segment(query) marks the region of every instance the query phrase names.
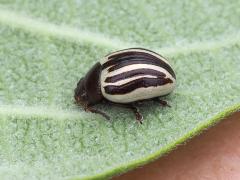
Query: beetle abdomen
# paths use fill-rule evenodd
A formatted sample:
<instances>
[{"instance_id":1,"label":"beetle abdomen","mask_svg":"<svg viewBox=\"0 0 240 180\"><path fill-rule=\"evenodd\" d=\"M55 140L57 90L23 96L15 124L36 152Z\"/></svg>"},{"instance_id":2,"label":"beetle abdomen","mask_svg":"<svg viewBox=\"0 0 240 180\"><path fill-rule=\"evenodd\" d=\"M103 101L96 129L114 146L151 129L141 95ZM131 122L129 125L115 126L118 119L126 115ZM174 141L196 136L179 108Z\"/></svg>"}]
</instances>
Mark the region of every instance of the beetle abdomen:
<instances>
[{"instance_id":1,"label":"beetle abdomen","mask_svg":"<svg viewBox=\"0 0 240 180\"><path fill-rule=\"evenodd\" d=\"M161 56L151 51L144 49L137 48L133 48L115 52L105 57L101 63L102 64L101 81L101 90L104 97L109 100L113 102L122 103L128 103L140 100L148 99L156 97L165 95L169 93L174 89L176 80L174 71L166 60Z\"/></svg>"}]
</instances>

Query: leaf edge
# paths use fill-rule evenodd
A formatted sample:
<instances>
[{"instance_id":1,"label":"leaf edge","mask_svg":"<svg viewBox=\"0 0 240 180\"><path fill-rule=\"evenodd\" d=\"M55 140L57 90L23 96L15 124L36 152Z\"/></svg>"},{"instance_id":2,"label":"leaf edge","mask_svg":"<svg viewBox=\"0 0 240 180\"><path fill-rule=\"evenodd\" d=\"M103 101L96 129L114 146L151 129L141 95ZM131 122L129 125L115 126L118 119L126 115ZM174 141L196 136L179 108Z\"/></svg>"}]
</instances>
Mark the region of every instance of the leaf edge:
<instances>
[{"instance_id":1,"label":"leaf edge","mask_svg":"<svg viewBox=\"0 0 240 180\"><path fill-rule=\"evenodd\" d=\"M138 159L130 162L131 163L126 164L122 164L116 167L106 171L102 173L96 174L92 176L78 177L80 176L71 177L67 177L64 179L73 180L91 180L104 179L108 179L114 176L120 175L134 169L149 163L159 158L177 148L178 146L196 136L200 134L204 131L207 130L212 127L218 123L222 120L234 113L239 112L240 112L240 103L229 107L222 111L218 113L214 116L208 120L205 120L205 121L201 123L192 130L187 133L172 143L171 143L155 152L143 158Z\"/></svg>"}]
</instances>

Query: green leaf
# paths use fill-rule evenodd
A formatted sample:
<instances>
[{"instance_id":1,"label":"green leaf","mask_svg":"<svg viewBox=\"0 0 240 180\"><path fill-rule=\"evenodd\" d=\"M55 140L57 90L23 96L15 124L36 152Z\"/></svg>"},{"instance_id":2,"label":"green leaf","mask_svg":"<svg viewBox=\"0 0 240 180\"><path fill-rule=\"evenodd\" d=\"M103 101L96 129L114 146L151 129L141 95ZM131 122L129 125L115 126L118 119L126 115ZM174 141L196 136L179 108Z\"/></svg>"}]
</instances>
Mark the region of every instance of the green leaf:
<instances>
[{"instance_id":1,"label":"green leaf","mask_svg":"<svg viewBox=\"0 0 240 180\"><path fill-rule=\"evenodd\" d=\"M105 178L124 172L153 160L232 113L240 109L240 39L239 2L234 0L230 1L197 1L166 1L162 0L154 1L141 0L137 1L111 1L107 0L97 1L38 1L22 0L16 1L0 1L0 4L0 150L0 179L60 179ZM152 102L146 103L141 109L145 119L142 126L136 122L132 113L125 109L103 105L97 106L113 117L109 123L99 115L86 113L81 109L75 106L73 102L73 91L79 78L83 76L91 66L107 53L122 48L134 47L139 46L152 49L169 58L176 72L177 78L177 88L172 94L163 98L171 104L172 108L163 108Z\"/></svg>"}]
</instances>

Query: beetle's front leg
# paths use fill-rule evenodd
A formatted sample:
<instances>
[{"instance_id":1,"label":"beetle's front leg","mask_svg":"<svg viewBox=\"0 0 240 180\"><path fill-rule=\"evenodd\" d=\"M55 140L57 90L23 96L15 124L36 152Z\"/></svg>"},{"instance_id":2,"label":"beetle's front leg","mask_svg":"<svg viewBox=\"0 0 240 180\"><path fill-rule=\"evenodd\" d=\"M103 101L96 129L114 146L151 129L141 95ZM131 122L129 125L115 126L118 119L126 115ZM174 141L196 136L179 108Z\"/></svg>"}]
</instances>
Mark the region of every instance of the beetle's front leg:
<instances>
[{"instance_id":1,"label":"beetle's front leg","mask_svg":"<svg viewBox=\"0 0 240 180\"><path fill-rule=\"evenodd\" d=\"M84 108L85 111L88 112L99 114L101 115L108 120L110 120L110 117L105 113L92 107L93 106L89 106L85 105Z\"/></svg>"},{"instance_id":2,"label":"beetle's front leg","mask_svg":"<svg viewBox=\"0 0 240 180\"><path fill-rule=\"evenodd\" d=\"M166 107L172 107L166 102L168 101L162 100L157 97L158 98L154 98L153 100L158 103L164 107L168 106Z\"/></svg>"}]
</instances>

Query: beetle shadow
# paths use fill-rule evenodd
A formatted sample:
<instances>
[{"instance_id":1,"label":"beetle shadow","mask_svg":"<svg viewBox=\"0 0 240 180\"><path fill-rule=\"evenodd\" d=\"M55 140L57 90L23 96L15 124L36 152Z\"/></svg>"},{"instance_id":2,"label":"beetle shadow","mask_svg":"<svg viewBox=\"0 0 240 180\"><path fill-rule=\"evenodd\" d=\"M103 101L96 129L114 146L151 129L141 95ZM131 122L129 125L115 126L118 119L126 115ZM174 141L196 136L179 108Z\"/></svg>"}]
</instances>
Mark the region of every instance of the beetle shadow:
<instances>
[{"instance_id":1,"label":"beetle shadow","mask_svg":"<svg viewBox=\"0 0 240 180\"><path fill-rule=\"evenodd\" d=\"M132 121L140 124L140 123L136 118L136 116L134 112L131 108L127 107L125 107L121 104L110 103L108 102L104 102L104 103L93 106L97 109L107 114L110 118L109 122L118 121L127 121L132 120ZM160 103L153 100L146 100L148 101L143 101L135 103L134 102L134 107L136 107L141 115L143 116L143 124L147 124L146 123L150 117L155 116L155 118L157 114L156 113L158 109L164 110L165 109L170 108L169 106L161 104Z\"/></svg>"}]
</instances>

